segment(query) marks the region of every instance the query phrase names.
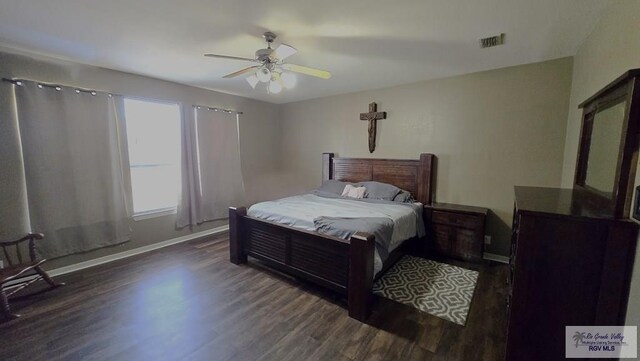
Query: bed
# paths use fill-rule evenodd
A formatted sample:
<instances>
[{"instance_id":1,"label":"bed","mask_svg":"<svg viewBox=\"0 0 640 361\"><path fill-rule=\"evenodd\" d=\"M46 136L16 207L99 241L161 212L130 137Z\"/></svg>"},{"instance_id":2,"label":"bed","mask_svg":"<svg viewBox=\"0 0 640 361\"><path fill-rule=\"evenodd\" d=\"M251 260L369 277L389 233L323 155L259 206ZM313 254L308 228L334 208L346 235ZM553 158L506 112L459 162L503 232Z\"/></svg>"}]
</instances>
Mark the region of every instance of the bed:
<instances>
[{"instance_id":1,"label":"bed","mask_svg":"<svg viewBox=\"0 0 640 361\"><path fill-rule=\"evenodd\" d=\"M340 200L330 202L308 195L281 201L282 210L290 206L289 213L283 211L278 216L278 201L254 205L250 215L245 207L230 207L229 212L230 242L230 261L235 264L246 263L248 256L258 259L268 266L291 275L305 279L347 296L349 317L365 322L370 310L373 297L372 290L374 278L381 275L400 258L416 239L400 240L402 236L392 235L388 254L377 262L380 248L373 233L355 232L347 239L315 231L314 226L309 224L318 215L313 213L296 215L296 203L316 201L319 208L340 205ZM435 159L434 154L421 154L419 160L371 159L334 157L334 153L323 153L323 180L336 180L350 182L376 181L391 184L410 192L419 203L428 204L432 203ZM371 212L393 213L393 209L372 209L368 206ZM352 211L346 205L339 215L350 216ZM355 202L345 200L341 202Z\"/></svg>"}]
</instances>

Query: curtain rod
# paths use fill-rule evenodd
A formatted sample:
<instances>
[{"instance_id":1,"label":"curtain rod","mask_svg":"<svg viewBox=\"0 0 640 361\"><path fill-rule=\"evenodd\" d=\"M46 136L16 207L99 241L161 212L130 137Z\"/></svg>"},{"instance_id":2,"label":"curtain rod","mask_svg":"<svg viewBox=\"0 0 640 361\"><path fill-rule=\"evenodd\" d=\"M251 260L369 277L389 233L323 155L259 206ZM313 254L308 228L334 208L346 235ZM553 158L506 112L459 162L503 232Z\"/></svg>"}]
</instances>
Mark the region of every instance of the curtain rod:
<instances>
[{"instance_id":1,"label":"curtain rod","mask_svg":"<svg viewBox=\"0 0 640 361\"><path fill-rule=\"evenodd\" d=\"M233 113L240 115L241 115L244 113L240 111L235 111L233 110L220 108L202 105L196 105L198 104L192 106L197 109L203 109L213 111L219 111L230 114Z\"/></svg>"},{"instance_id":2,"label":"curtain rod","mask_svg":"<svg viewBox=\"0 0 640 361\"><path fill-rule=\"evenodd\" d=\"M109 92L91 89L88 89L72 86L43 82L34 80L13 78L15 79L4 78L3 76L2 81L11 83L17 86L22 86L24 82L31 82L36 83L39 88L45 87L54 89L59 91L62 90L62 87L72 88L77 93L85 93L93 95L97 95L98 92L105 93L109 96L122 96L126 97L125 95ZM231 114L229 113L243 114L243 112L220 108L200 105L194 105L192 106L198 109L205 109L215 111L220 111Z\"/></svg>"},{"instance_id":3,"label":"curtain rod","mask_svg":"<svg viewBox=\"0 0 640 361\"><path fill-rule=\"evenodd\" d=\"M111 97L115 95L121 95L115 93L97 90L59 84L38 81L34 80L26 79L14 79L2 78L2 81L8 82L13 84L17 86L22 86L24 82L31 82L36 83L38 87L42 89L44 87L51 88L59 91L62 90L62 87L71 88L77 93L85 93L90 94L95 96L98 93L104 93Z\"/></svg>"}]
</instances>

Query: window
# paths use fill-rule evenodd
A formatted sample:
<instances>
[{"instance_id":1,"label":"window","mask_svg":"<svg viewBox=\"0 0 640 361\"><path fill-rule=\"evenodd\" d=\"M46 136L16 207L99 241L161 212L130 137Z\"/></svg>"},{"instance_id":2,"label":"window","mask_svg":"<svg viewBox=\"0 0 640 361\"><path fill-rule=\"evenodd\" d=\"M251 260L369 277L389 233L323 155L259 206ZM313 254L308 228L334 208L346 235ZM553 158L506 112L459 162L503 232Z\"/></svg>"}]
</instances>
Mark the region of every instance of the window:
<instances>
[{"instance_id":1,"label":"window","mask_svg":"<svg viewBox=\"0 0 640 361\"><path fill-rule=\"evenodd\" d=\"M126 98L124 103L132 188L133 206L135 215L154 213L177 208L180 186L180 159L181 155L180 142L180 108L178 104L154 102Z\"/></svg>"}]
</instances>

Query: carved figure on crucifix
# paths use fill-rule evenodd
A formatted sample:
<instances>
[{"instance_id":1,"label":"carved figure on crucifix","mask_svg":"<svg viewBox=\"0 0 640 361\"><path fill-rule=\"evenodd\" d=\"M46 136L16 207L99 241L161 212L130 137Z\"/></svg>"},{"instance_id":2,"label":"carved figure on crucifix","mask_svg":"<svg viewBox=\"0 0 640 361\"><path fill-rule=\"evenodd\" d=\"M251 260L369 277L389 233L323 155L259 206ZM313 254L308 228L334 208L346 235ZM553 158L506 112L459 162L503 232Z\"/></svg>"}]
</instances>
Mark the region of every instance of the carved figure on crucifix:
<instances>
[{"instance_id":1,"label":"carved figure on crucifix","mask_svg":"<svg viewBox=\"0 0 640 361\"><path fill-rule=\"evenodd\" d=\"M370 153L373 153L375 149L376 134L377 120L382 119L386 119L386 112L377 112L377 103L373 102L369 104L369 113L360 113L360 120L364 120L368 121L368 133L369 149Z\"/></svg>"}]
</instances>

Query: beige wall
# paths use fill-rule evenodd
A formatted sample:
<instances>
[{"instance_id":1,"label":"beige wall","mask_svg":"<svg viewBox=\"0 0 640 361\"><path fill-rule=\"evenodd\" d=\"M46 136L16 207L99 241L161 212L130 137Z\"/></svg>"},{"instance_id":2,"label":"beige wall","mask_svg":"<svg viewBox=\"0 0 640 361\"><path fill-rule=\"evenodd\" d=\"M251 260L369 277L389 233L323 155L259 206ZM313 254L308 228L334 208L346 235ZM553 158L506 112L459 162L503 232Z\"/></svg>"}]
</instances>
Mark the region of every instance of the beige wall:
<instances>
[{"instance_id":1,"label":"beige wall","mask_svg":"<svg viewBox=\"0 0 640 361\"><path fill-rule=\"evenodd\" d=\"M578 108L578 104L585 100L607 84L631 68L640 68L640 11L640 1L632 0L622 0L616 2L602 17L590 35L582 45L574 58L574 65L569 116L567 124L567 129L562 184L566 187L571 187L573 181L578 147L581 119L581 112ZM632 280L627 317L627 325L640 325L640 246L637 250ZM640 171L636 178L636 185L640 184Z\"/></svg>"},{"instance_id":2,"label":"beige wall","mask_svg":"<svg viewBox=\"0 0 640 361\"><path fill-rule=\"evenodd\" d=\"M264 190L273 179L272 172L279 166L277 157L279 146L278 109L277 105L126 73L42 57L5 52L0 52L0 76L8 78L15 77L95 89L145 98L180 102L184 105L202 104L244 111L240 123L241 156L248 201L252 202L269 198L270 194ZM17 123L15 117L13 94L10 83L0 82L0 187L0 239L10 239L23 234L29 230L26 208L24 183ZM85 254L66 257L50 261L47 267L54 268L106 255L181 236L191 233L189 229L175 230L175 214L161 217L134 222L132 241L122 246L106 248ZM228 223L225 221L207 223L194 229L193 233Z\"/></svg>"},{"instance_id":3,"label":"beige wall","mask_svg":"<svg viewBox=\"0 0 640 361\"><path fill-rule=\"evenodd\" d=\"M321 180L321 152L336 152L339 156L416 159L420 153L430 152L438 155L436 201L489 207L492 211L488 224L488 232L494 239L486 251L508 256L513 202L513 185L560 186L572 63L571 57L556 60L388 88L285 104L281 107L282 166L289 176L288 186L293 193L317 187ZM370 155L367 146L367 123L359 120L359 113L367 111L369 102L377 101L379 111L387 111L387 119L378 122L377 149Z\"/></svg>"}]
</instances>

